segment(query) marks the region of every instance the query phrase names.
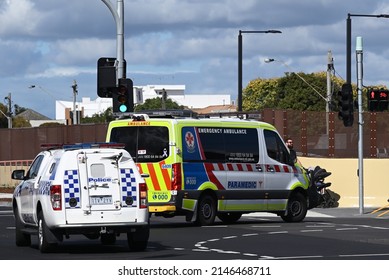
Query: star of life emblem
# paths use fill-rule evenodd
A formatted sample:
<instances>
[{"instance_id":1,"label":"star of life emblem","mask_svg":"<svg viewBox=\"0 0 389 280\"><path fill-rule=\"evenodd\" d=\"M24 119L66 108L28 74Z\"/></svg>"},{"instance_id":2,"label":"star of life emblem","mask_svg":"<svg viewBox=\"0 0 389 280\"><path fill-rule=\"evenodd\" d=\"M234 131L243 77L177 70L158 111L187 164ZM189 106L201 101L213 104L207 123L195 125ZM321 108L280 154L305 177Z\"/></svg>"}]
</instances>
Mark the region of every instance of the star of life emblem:
<instances>
[{"instance_id":1,"label":"star of life emblem","mask_svg":"<svg viewBox=\"0 0 389 280\"><path fill-rule=\"evenodd\" d=\"M195 141L194 136L189 130L187 133L186 131L185 137L185 141L187 149L187 150L189 153L193 153L194 151L195 145Z\"/></svg>"}]
</instances>

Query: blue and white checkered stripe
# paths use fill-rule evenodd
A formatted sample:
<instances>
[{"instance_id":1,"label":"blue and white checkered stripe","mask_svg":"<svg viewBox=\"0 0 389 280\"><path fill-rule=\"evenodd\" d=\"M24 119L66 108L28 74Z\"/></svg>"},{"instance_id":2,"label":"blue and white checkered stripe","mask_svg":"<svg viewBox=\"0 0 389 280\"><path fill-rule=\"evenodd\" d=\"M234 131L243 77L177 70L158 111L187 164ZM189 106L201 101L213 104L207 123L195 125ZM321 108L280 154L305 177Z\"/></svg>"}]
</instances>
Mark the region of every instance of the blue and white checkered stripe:
<instances>
[{"instance_id":1,"label":"blue and white checkered stripe","mask_svg":"<svg viewBox=\"0 0 389 280\"><path fill-rule=\"evenodd\" d=\"M78 170L65 170L64 177L64 188L65 204L65 208L80 208L80 188ZM72 207L69 205L69 201L71 198L75 198L77 202L76 206Z\"/></svg>"},{"instance_id":2,"label":"blue and white checkered stripe","mask_svg":"<svg viewBox=\"0 0 389 280\"><path fill-rule=\"evenodd\" d=\"M134 175L133 169L127 168L123 168L125 169L120 169L120 182L122 198L122 203L123 207L127 206L125 202L126 198L126 197L130 196L132 197L134 202L130 207L136 207L137 205L137 191L135 173Z\"/></svg>"}]
</instances>

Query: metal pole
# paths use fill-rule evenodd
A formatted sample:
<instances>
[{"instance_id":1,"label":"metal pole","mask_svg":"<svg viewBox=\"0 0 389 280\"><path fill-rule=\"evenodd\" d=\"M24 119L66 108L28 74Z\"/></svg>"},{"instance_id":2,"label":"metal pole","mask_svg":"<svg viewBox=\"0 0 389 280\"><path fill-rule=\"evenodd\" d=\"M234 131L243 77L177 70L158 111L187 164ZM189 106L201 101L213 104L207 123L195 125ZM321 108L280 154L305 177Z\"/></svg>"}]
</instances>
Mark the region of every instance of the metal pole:
<instances>
[{"instance_id":1,"label":"metal pole","mask_svg":"<svg viewBox=\"0 0 389 280\"><path fill-rule=\"evenodd\" d=\"M363 168L363 121L362 97L363 79L363 46L362 37L356 37L356 49L357 71L357 80L358 102L358 113L359 117L358 126L359 130L358 153L358 165L359 187L359 213L362 214L364 213L364 195L363 190L364 192L363 177L364 173Z\"/></svg>"},{"instance_id":2,"label":"metal pole","mask_svg":"<svg viewBox=\"0 0 389 280\"><path fill-rule=\"evenodd\" d=\"M242 32L243 31L239 30L238 41L238 101L237 99L238 105L238 112L241 112L242 110Z\"/></svg>"},{"instance_id":3,"label":"metal pole","mask_svg":"<svg viewBox=\"0 0 389 280\"><path fill-rule=\"evenodd\" d=\"M117 75L118 79L122 78L126 78L126 73L124 73L124 1L122 0L117 0L117 10L119 21L117 24L117 61L118 59Z\"/></svg>"},{"instance_id":4,"label":"metal pole","mask_svg":"<svg viewBox=\"0 0 389 280\"><path fill-rule=\"evenodd\" d=\"M238 112L242 112L242 94L243 88L242 90L243 85L242 78L243 78L242 69L242 63L243 57L242 52L242 33L282 33L282 32L278 30L274 30L254 31L245 31L239 30L238 41Z\"/></svg>"},{"instance_id":5,"label":"metal pole","mask_svg":"<svg viewBox=\"0 0 389 280\"><path fill-rule=\"evenodd\" d=\"M77 122L77 118L76 101L76 96L78 92L77 87L77 83L75 79L73 82L72 89L73 87L73 125L75 125L79 122Z\"/></svg>"},{"instance_id":6,"label":"metal pole","mask_svg":"<svg viewBox=\"0 0 389 280\"><path fill-rule=\"evenodd\" d=\"M108 7L112 14L114 18L116 24L117 34L117 56L116 54L117 64L116 68L117 72L117 85L119 85L118 80L121 78L125 78L126 76L124 72L124 1L122 0L117 0L117 10L115 11L113 6L110 0L102 0L103 3Z\"/></svg>"},{"instance_id":7,"label":"metal pole","mask_svg":"<svg viewBox=\"0 0 389 280\"><path fill-rule=\"evenodd\" d=\"M346 82L347 84L351 84L351 17L349 13L346 22Z\"/></svg>"},{"instance_id":8,"label":"metal pole","mask_svg":"<svg viewBox=\"0 0 389 280\"><path fill-rule=\"evenodd\" d=\"M332 89L331 76L331 72L333 69L333 63L332 52L330 51L328 51L328 55L327 72L327 84L326 111L326 117L327 133L328 136L329 132L329 120L330 104L332 100Z\"/></svg>"}]
</instances>

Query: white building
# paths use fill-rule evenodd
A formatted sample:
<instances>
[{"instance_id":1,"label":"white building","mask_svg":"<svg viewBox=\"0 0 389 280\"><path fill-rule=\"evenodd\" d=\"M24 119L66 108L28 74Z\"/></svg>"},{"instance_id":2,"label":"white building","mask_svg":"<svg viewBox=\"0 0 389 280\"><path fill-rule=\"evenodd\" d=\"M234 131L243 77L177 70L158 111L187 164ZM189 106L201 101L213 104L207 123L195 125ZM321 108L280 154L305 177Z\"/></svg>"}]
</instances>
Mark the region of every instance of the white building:
<instances>
[{"instance_id":1,"label":"white building","mask_svg":"<svg viewBox=\"0 0 389 280\"><path fill-rule=\"evenodd\" d=\"M147 85L145 86L134 86L134 104L143 104L145 100L154 98L161 97L162 91L165 90L169 98L177 103L177 104L185 106L191 109L200 108L204 108L211 105L231 105L231 95L215 94L203 94L199 95L191 94L185 95L185 85ZM94 100L88 97L82 97L82 102L76 102L76 111L82 111L84 117L90 117L94 114L103 112L110 107L112 107L112 98L101 98L99 97ZM68 101L56 101L56 119L61 120L66 119L66 111L73 111L74 102Z\"/></svg>"}]
</instances>

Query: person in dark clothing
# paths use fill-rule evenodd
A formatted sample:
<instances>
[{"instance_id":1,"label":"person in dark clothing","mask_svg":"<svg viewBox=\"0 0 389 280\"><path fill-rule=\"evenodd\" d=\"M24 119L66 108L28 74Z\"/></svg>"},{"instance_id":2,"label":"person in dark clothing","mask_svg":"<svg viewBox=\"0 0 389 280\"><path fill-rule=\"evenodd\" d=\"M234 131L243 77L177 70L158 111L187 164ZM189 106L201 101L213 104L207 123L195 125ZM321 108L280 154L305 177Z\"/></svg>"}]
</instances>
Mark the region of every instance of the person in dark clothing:
<instances>
[{"instance_id":1,"label":"person in dark clothing","mask_svg":"<svg viewBox=\"0 0 389 280\"><path fill-rule=\"evenodd\" d=\"M295 164L297 161L297 155L295 150L294 149L293 144L293 140L291 138L287 138L285 141L286 145L288 148L289 149L291 158Z\"/></svg>"}]
</instances>

